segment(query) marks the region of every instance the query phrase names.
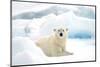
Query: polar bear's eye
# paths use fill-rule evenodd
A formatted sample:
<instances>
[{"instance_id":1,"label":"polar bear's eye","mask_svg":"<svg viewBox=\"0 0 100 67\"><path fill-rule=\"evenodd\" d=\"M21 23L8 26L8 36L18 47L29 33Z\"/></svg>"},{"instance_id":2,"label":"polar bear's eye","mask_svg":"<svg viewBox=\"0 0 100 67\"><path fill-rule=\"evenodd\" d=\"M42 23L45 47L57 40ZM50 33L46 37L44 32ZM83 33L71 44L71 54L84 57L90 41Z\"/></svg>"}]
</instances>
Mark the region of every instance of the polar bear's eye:
<instances>
[{"instance_id":1,"label":"polar bear's eye","mask_svg":"<svg viewBox=\"0 0 100 67\"><path fill-rule=\"evenodd\" d=\"M62 30L63 32L65 31L63 30Z\"/></svg>"},{"instance_id":2,"label":"polar bear's eye","mask_svg":"<svg viewBox=\"0 0 100 67\"><path fill-rule=\"evenodd\" d=\"M60 30L57 31L60 32Z\"/></svg>"}]
</instances>

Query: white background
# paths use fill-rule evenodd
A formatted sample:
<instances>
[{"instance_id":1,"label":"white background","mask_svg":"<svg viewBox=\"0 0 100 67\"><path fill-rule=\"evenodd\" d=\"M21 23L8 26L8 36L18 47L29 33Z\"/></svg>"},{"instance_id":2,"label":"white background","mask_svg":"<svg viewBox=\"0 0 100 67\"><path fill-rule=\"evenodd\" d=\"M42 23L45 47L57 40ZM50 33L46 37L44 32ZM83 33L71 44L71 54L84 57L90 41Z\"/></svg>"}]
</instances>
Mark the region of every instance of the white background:
<instances>
[{"instance_id":1,"label":"white background","mask_svg":"<svg viewBox=\"0 0 100 67\"><path fill-rule=\"evenodd\" d=\"M10 61L10 0L0 0L0 67L9 67ZM44 65L38 66L37 67L67 67L65 66L70 67L82 67L83 65L83 67L87 66L91 67L89 66L94 67L99 67L100 63L100 51L99 53L100 49L100 40L99 42L100 38L100 29L99 31L100 27L99 24L100 26L100 4L99 6L100 2L99 0L36 0L39 1L45 1L60 2L68 3L79 4L89 4L90 6L90 4L98 6L97 7L97 62L93 62L79 63L64 64L52 65L46 65L42 66ZM37 66L33 66L35 67Z\"/></svg>"}]
</instances>

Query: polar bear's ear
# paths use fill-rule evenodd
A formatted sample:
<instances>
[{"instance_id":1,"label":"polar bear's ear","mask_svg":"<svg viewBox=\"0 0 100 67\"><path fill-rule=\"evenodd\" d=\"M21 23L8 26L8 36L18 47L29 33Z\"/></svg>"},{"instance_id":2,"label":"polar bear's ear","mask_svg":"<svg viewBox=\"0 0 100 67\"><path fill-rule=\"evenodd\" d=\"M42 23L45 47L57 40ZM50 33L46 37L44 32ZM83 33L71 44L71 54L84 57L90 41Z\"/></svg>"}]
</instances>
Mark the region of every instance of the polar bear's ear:
<instances>
[{"instance_id":1,"label":"polar bear's ear","mask_svg":"<svg viewBox=\"0 0 100 67\"><path fill-rule=\"evenodd\" d=\"M53 29L53 31L56 31L56 29Z\"/></svg>"},{"instance_id":2,"label":"polar bear's ear","mask_svg":"<svg viewBox=\"0 0 100 67\"><path fill-rule=\"evenodd\" d=\"M68 28L66 28L66 31L68 31Z\"/></svg>"}]
</instances>

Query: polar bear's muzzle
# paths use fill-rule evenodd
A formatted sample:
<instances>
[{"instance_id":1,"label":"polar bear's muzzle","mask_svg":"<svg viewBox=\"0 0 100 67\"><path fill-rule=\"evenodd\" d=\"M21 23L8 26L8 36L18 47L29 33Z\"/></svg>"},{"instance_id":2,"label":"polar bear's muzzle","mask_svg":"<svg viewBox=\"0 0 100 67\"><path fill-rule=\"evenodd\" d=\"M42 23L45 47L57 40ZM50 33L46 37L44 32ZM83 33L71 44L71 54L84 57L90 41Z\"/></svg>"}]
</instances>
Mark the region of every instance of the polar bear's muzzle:
<instances>
[{"instance_id":1,"label":"polar bear's muzzle","mask_svg":"<svg viewBox=\"0 0 100 67\"><path fill-rule=\"evenodd\" d=\"M60 33L61 38L63 35L63 33Z\"/></svg>"}]
</instances>

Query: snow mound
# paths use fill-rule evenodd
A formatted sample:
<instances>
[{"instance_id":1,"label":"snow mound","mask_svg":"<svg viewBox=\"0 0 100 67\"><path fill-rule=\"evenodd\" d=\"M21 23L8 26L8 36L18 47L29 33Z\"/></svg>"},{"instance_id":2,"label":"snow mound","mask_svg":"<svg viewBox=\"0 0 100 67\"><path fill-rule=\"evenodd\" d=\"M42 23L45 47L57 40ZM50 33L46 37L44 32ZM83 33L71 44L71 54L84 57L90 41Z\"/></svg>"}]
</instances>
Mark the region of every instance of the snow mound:
<instances>
[{"instance_id":1,"label":"snow mound","mask_svg":"<svg viewBox=\"0 0 100 67\"><path fill-rule=\"evenodd\" d=\"M47 60L45 59L46 57L40 48L35 45L37 44L33 43L35 42L30 39L31 38L25 37L16 37L14 38L13 39L12 43L13 41L12 45L13 43L12 48L13 46L12 50L13 64L16 64L14 65L19 64L30 64L37 63L40 62L38 63L42 62L41 63ZM38 59L39 59L39 60L38 61Z\"/></svg>"},{"instance_id":2,"label":"snow mound","mask_svg":"<svg viewBox=\"0 0 100 67\"><path fill-rule=\"evenodd\" d=\"M27 37L17 37L13 39L13 46L12 44L13 50L11 51L13 51L12 55L13 53L12 59L13 65L18 65L22 64L20 65L31 64L37 64L52 63L67 62L82 61L90 60L94 60L95 58L95 47L94 49L95 45L95 40L93 39L82 39L84 40L76 39L68 39L67 42L66 50L70 52L73 52L74 54L69 56L53 57L47 57L39 47L37 47L33 40L29 40L31 39Z\"/></svg>"}]
</instances>

